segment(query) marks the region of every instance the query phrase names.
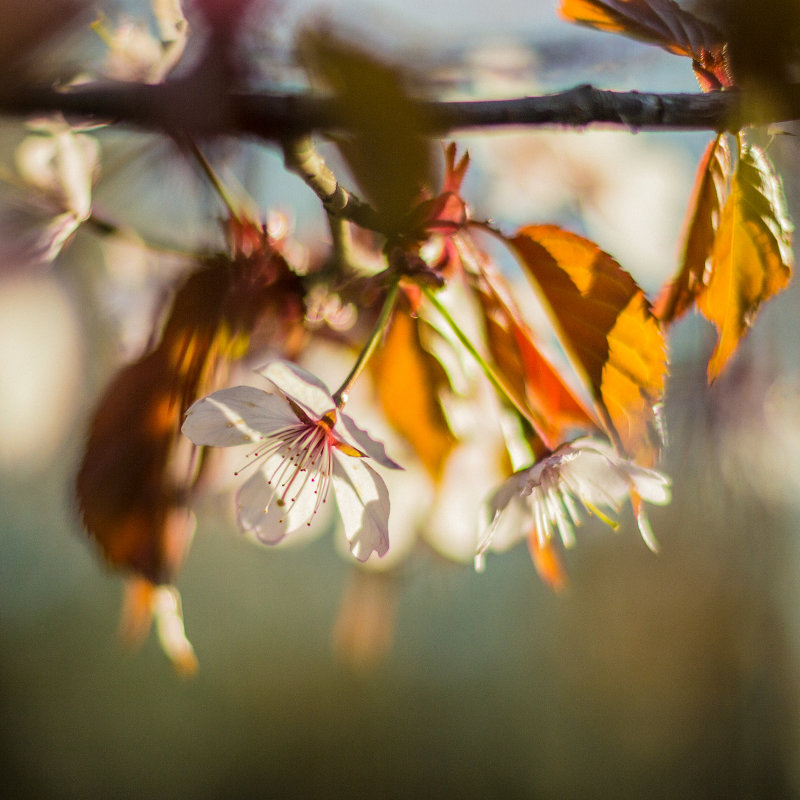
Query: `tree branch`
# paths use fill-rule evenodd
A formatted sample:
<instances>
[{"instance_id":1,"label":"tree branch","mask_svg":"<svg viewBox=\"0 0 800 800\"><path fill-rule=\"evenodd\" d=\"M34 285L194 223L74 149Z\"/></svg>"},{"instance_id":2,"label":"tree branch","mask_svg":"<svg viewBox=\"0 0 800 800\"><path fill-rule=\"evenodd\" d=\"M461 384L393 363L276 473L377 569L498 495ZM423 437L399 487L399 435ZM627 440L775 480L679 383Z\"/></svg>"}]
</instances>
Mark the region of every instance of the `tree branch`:
<instances>
[{"instance_id":1,"label":"tree branch","mask_svg":"<svg viewBox=\"0 0 800 800\"><path fill-rule=\"evenodd\" d=\"M109 83L60 91L47 88L21 90L0 95L0 114L15 115L60 112L71 118L119 123L150 130L187 131L195 135L247 135L275 142L319 132L339 132L353 129L353 122L344 117L335 98L301 94L280 95L241 93L203 83L192 76L158 85ZM607 91L584 85L550 95L503 100L442 102L423 100L416 101L423 134L440 136L474 128L520 126L557 126L583 128L596 124L635 130L737 130L750 124L763 124L800 118L800 83L781 87L779 95L766 104L764 96L740 91L713 92L704 94L665 94Z\"/></svg>"},{"instance_id":2,"label":"tree branch","mask_svg":"<svg viewBox=\"0 0 800 800\"><path fill-rule=\"evenodd\" d=\"M330 217L349 220L367 229L381 231L382 227L380 217L373 208L340 185L336 177L316 150L310 137L305 136L297 138L283 140L283 148L285 165L287 169L300 177L317 195Z\"/></svg>"}]
</instances>

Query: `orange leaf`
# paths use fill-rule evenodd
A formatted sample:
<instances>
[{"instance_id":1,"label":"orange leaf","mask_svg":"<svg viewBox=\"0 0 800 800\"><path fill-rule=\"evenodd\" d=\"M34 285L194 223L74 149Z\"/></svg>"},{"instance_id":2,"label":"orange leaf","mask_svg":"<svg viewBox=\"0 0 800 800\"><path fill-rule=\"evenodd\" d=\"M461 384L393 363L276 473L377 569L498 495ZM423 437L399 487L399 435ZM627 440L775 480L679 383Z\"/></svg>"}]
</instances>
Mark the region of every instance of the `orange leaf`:
<instances>
[{"instance_id":1,"label":"orange leaf","mask_svg":"<svg viewBox=\"0 0 800 800\"><path fill-rule=\"evenodd\" d=\"M699 19L672 0L562 0L559 11L563 18L603 31L627 35L662 47L670 52L692 58L696 76L704 91L732 86L732 81L722 36L713 25Z\"/></svg>"},{"instance_id":2,"label":"orange leaf","mask_svg":"<svg viewBox=\"0 0 800 800\"><path fill-rule=\"evenodd\" d=\"M568 585L568 577L556 544L550 539L541 542L535 528L527 538L530 555L535 568L541 579L552 589L556 592L562 592Z\"/></svg>"},{"instance_id":3,"label":"orange leaf","mask_svg":"<svg viewBox=\"0 0 800 800\"><path fill-rule=\"evenodd\" d=\"M631 277L614 259L588 240L554 226L524 226L508 242L545 300L557 326L563 344L587 382L609 434L626 453L645 465L655 463L661 442L658 409L663 396L666 362L663 334L642 291Z\"/></svg>"},{"instance_id":4,"label":"orange leaf","mask_svg":"<svg viewBox=\"0 0 800 800\"><path fill-rule=\"evenodd\" d=\"M420 320L398 312L394 316L383 346L371 361L374 380L379 400L388 420L398 432L407 439L432 477L437 480L441 478L445 462L455 444L456 440L448 425L438 399L439 391L449 386L445 371L433 355L424 349L420 340Z\"/></svg>"},{"instance_id":5,"label":"orange leaf","mask_svg":"<svg viewBox=\"0 0 800 800\"><path fill-rule=\"evenodd\" d=\"M731 169L731 155L724 134L720 134L717 138L710 142L699 164L687 221L682 265L674 281L665 286L655 304L655 314L663 324L669 324L687 311L704 288L703 278L711 255L723 205L728 192L728 185Z\"/></svg>"},{"instance_id":6,"label":"orange leaf","mask_svg":"<svg viewBox=\"0 0 800 800\"><path fill-rule=\"evenodd\" d=\"M729 197L723 208L711 255L709 276L706 289L697 299L698 308L718 329L718 341L708 365L709 382L718 377L757 315L760 305L784 288L790 279L793 260L791 245L792 225L788 216L780 180L763 151L754 144L741 150Z\"/></svg>"},{"instance_id":7,"label":"orange leaf","mask_svg":"<svg viewBox=\"0 0 800 800\"><path fill-rule=\"evenodd\" d=\"M534 344L532 332L521 318L504 288L501 277L483 268L483 278L471 276L472 286L479 303L486 331L487 341L496 369L508 389L513 392L514 400L528 410L536 421L536 431L548 448L554 449L568 437L570 429L579 428L589 432L600 427L594 416L574 394Z\"/></svg>"}]
</instances>

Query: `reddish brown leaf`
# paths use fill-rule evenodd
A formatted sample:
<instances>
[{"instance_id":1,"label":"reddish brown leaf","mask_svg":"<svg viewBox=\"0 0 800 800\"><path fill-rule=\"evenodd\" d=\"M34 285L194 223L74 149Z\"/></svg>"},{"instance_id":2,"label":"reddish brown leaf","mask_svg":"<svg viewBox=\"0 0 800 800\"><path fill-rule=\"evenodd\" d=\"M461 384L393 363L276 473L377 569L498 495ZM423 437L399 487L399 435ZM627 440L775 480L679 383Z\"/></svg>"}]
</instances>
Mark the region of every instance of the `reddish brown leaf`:
<instances>
[{"instance_id":1,"label":"reddish brown leaf","mask_svg":"<svg viewBox=\"0 0 800 800\"><path fill-rule=\"evenodd\" d=\"M565 19L603 31L627 35L662 47L670 52L692 58L696 76L704 91L732 86L732 82L722 36L713 25L697 18L672 0L561 0L560 13Z\"/></svg>"},{"instance_id":2,"label":"reddish brown leaf","mask_svg":"<svg viewBox=\"0 0 800 800\"><path fill-rule=\"evenodd\" d=\"M38 49L40 57L46 43L58 34L63 34L77 22L77 18L86 8L85 4L77 0L4 0L0 5L0 67L2 67L2 80L7 81L14 76L14 70L24 65L33 71L38 66L33 61Z\"/></svg>"},{"instance_id":3,"label":"reddish brown leaf","mask_svg":"<svg viewBox=\"0 0 800 800\"><path fill-rule=\"evenodd\" d=\"M396 430L407 439L434 480L441 478L445 462L456 442L438 400L440 392L449 386L446 373L435 357L423 348L420 338L420 320L399 312L394 316L383 347L372 359L371 364L379 401L387 418Z\"/></svg>"},{"instance_id":4,"label":"reddish brown leaf","mask_svg":"<svg viewBox=\"0 0 800 800\"><path fill-rule=\"evenodd\" d=\"M788 217L780 180L763 151L754 145L741 150L728 199L723 208L710 259L710 268L705 290L697 298L698 309L718 328L718 341L708 365L709 382L720 374L754 320L762 303L783 289L790 279L793 260L791 245L792 225Z\"/></svg>"},{"instance_id":5,"label":"reddish brown leaf","mask_svg":"<svg viewBox=\"0 0 800 800\"><path fill-rule=\"evenodd\" d=\"M283 259L275 253L263 251L250 258L213 260L191 275L176 295L159 346L121 370L108 386L94 413L84 456L77 479L77 499L86 528L112 566L130 570L155 583L171 582L183 559L192 533L187 503L191 486L191 444L179 435L184 412L197 397L214 389L230 360L244 355L255 320L262 314L285 315L288 328L293 315L300 315L299 290Z\"/></svg>"},{"instance_id":6,"label":"reddish brown leaf","mask_svg":"<svg viewBox=\"0 0 800 800\"><path fill-rule=\"evenodd\" d=\"M594 416L576 396L534 344L532 332L516 310L500 276L489 271L487 266L483 271L483 276L471 276L472 287L478 300L485 327L488 345L496 369L507 389L511 391L515 401L528 411L536 422L536 430L546 446L552 450L566 440L571 430L593 431L600 427Z\"/></svg>"},{"instance_id":7,"label":"reddish brown leaf","mask_svg":"<svg viewBox=\"0 0 800 800\"><path fill-rule=\"evenodd\" d=\"M616 261L590 241L554 226L530 226L521 229L508 242L540 292L554 319L563 345L587 381L609 435L631 456L644 465L652 464L657 457L661 442L658 409L663 395L666 366L663 334L642 291L631 277Z\"/></svg>"},{"instance_id":8,"label":"reddish brown leaf","mask_svg":"<svg viewBox=\"0 0 800 800\"><path fill-rule=\"evenodd\" d=\"M708 145L699 165L685 229L685 241L681 266L675 280L665 286L655 304L654 312L663 324L669 324L688 310L705 287L703 281L707 265L710 259L723 205L727 195L731 169L731 154L724 134L721 134Z\"/></svg>"}]
</instances>

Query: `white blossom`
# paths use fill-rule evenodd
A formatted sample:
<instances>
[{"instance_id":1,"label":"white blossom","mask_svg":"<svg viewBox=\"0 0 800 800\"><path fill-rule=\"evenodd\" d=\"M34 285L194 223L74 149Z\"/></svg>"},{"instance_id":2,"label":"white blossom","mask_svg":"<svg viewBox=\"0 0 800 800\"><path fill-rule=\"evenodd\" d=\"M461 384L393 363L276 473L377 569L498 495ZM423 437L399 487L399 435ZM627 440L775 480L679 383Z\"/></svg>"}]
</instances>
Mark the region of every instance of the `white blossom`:
<instances>
[{"instance_id":1,"label":"white blossom","mask_svg":"<svg viewBox=\"0 0 800 800\"><path fill-rule=\"evenodd\" d=\"M351 552L359 561L366 561L373 551L382 557L388 550L389 495L383 480L366 462L367 457L387 468L400 468L386 455L384 447L339 410L327 387L317 378L291 362L274 361L262 373L272 387L269 392L250 386L240 386L218 391L196 402L188 411L182 430L196 445L223 447L247 444L255 445L246 455L243 468L256 470L236 494L237 521L241 529L252 534L261 542L274 545L290 533L311 522L333 490Z\"/></svg>"},{"instance_id":2,"label":"white blossom","mask_svg":"<svg viewBox=\"0 0 800 800\"><path fill-rule=\"evenodd\" d=\"M516 472L503 482L488 500L489 526L477 549L475 560L477 570L483 568L486 552L490 549L503 551L524 537L535 534L543 547L556 530L566 548L574 545L574 528L581 523L580 506L613 527L617 527L614 516L626 499L637 497L637 521L644 540L651 550L658 550L640 500L660 505L669 503L671 496L669 479L658 471L639 466L617 454L608 442L592 438L583 438L562 446L530 467Z\"/></svg>"}]
</instances>

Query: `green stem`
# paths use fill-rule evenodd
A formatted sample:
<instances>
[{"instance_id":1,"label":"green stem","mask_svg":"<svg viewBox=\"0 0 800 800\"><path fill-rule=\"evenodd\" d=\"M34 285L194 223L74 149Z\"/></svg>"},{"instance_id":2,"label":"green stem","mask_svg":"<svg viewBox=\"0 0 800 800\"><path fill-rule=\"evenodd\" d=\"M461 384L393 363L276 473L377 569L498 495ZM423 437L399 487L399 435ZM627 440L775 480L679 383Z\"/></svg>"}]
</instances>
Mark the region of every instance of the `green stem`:
<instances>
[{"instance_id":1,"label":"green stem","mask_svg":"<svg viewBox=\"0 0 800 800\"><path fill-rule=\"evenodd\" d=\"M369 339L359 355L358 359L340 387L333 395L337 408L342 408L347 401L350 389L360 375L377 346L390 320L399 289L399 283L395 282L391 285L377 321Z\"/></svg>"},{"instance_id":2,"label":"green stem","mask_svg":"<svg viewBox=\"0 0 800 800\"><path fill-rule=\"evenodd\" d=\"M528 421L536 432L540 432L540 426L537 421L527 409L515 398L514 393L507 385L503 379L486 360L475 347L446 308L438 299L433 291L428 288L421 289L428 300L444 319L461 343L476 361L492 385L501 396L505 397L521 416Z\"/></svg>"}]
</instances>

